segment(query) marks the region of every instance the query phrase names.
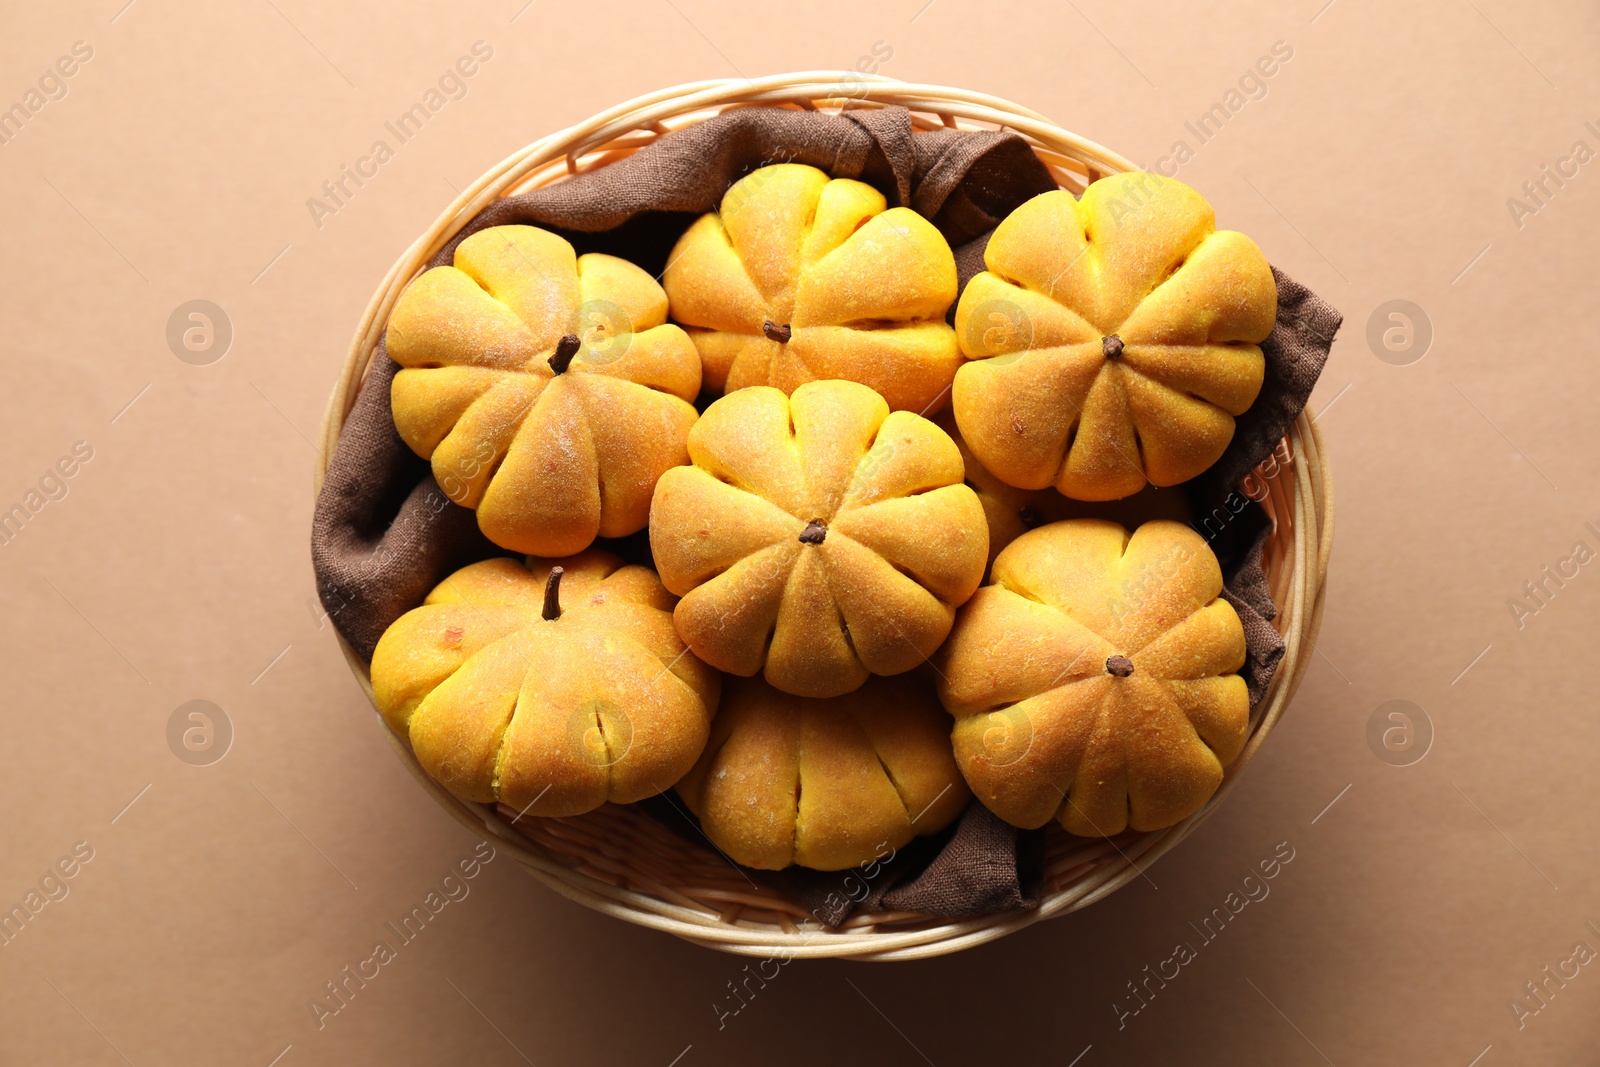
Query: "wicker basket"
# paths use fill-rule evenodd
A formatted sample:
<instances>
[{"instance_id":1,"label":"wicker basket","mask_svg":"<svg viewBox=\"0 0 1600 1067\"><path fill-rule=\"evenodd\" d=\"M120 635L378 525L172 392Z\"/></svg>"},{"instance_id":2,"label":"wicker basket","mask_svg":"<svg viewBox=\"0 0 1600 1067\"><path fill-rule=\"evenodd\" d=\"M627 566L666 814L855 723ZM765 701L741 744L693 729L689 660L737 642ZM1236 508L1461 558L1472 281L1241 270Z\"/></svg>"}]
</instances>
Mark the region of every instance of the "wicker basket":
<instances>
[{"instance_id":1,"label":"wicker basket","mask_svg":"<svg viewBox=\"0 0 1600 1067\"><path fill-rule=\"evenodd\" d=\"M1251 711L1249 738L1216 794L1198 813L1170 829L1100 841L1074 838L1052 823L1047 837L1043 902L1034 910L951 921L912 913L858 914L835 930L821 925L805 908L746 876L705 843L691 843L636 808L609 805L580 817L560 819L528 817L455 798L422 772L405 741L383 726L401 759L443 807L477 834L487 834L538 879L565 896L608 915L719 949L752 956L915 959L948 953L995 940L1032 923L1086 907L1127 884L1195 829L1226 798L1298 687L1310 658L1320 620L1332 529L1332 492L1322 441L1312 421L1302 413L1286 441L1292 460L1261 480L1273 529L1265 564L1287 650L1264 698ZM756 104L828 111L902 104L918 128L1009 129L1025 137L1062 187L1078 193L1100 176L1136 169L1129 161L1015 104L974 92L832 71L691 83L640 97L523 148L490 170L456 199L389 271L366 310L331 398L323 426L317 489L389 314L400 293L450 237L491 202L615 162L669 132L731 108ZM372 692L366 667L341 638L344 653L370 699Z\"/></svg>"}]
</instances>

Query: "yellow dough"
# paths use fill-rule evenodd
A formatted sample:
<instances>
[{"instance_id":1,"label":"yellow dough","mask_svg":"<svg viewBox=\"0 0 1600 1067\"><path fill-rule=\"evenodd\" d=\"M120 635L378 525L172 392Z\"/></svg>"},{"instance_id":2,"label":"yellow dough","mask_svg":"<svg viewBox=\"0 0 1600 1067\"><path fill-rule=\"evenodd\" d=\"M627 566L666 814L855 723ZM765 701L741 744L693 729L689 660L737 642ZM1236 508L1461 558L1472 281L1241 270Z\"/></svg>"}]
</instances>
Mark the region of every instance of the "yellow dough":
<instances>
[{"instance_id":1,"label":"yellow dough","mask_svg":"<svg viewBox=\"0 0 1600 1067\"><path fill-rule=\"evenodd\" d=\"M391 404L397 431L413 450L431 461L436 480L451 500L476 510L480 528L496 544L520 552L556 558L583 550L598 536L619 537L644 528L655 482L663 471L686 461L685 442L701 380L699 357L681 328L666 323L666 295L647 272L623 260L595 253L577 257L568 241L530 225L483 229L458 245L452 266L432 268L404 290L389 320L387 353L402 365L391 386Z\"/></svg>"},{"instance_id":2,"label":"yellow dough","mask_svg":"<svg viewBox=\"0 0 1600 1067\"><path fill-rule=\"evenodd\" d=\"M840 870L885 859L914 838L941 830L960 814L971 796L953 761L948 736L950 720L924 681L908 676L894 679L875 678L851 694L818 701L785 694L756 679L732 681L702 758L676 788L712 842L732 859L751 868L780 869L795 864L821 870Z\"/></svg>"},{"instance_id":3,"label":"yellow dough","mask_svg":"<svg viewBox=\"0 0 1600 1067\"><path fill-rule=\"evenodd\" d=\"M705 744L720 691L720 676L687 651L671 623L672 600L653 572L596 549L562 560L487 560L461 569L436 586L424 603L392 624L377 644L370 669L375 699L388 724L408 740L422 768L458 797L484 803L499 802L537 816L570 816L613 802L628 803L663 792L692 766ZM563 572L552 588L551 572L557 565Z\"/></svg>"},{"instance_id":4,"label":"yellow dough","mask_svg":"<svg viewBox=\"0 0 1600 1067\"><path fill-rule=\"evenodd\" d=\"M1020 206L998 226L984 253L987 269L970 280L957 307L956 330L967 362L957 373L952 391L955 420L982 465L1010 485L1029 490L1053 486L1068 497L1098 502L1130 496L1147 483L1167 487L1191 479L1216 462L1234 435L1234 418L1249 409L1263 384L1264 360L1259 344L1269 336L1276 317L1276 283L1261 250L1243 233L1216 230L1211 205L1181 182L1144 172L1107 177L1090 185L1080 202L1065 191L1046 192Z\"/></svg>"},{"instance_id":5,"label":"yellow dough","mask_svg":"<svg viewBox=\"0 0 1600 1067\"><path fill-rule=\"evenodd\" d=\"M899 674L931 657L949 631L955 611L982 582L988 530L975 492L962 484L963 464L954 443L930 421L905 411L892 412L873 390L852 382L828 381L803 384L790 396L764 385L730 393L710 406L688 437L692 465L669 470L660 480L651 510L650 544L665 587L682 597L674 614L679 633L699 657L719 669L747 677L763 671L769 684L790 693L812 697L836 696L861 686L869 674Z\"/></svg>"},{"instance_id":6,"label":"yellow dough","mask_svg":"<svg viewBox=\"0 0 1600 1067\"><path fill-rule=\"evenodd\" d=\"M789 393L806 381L847 378L867 385L882 394L892 409L930 414L946 404L948 387L962 360L945 315L957 294L957 271L948 243L932 224L908 208L887 209L884 195L863 182L832 178L810 166L780 163L753 172L729 188L718 213L706 214L689 227L671 254L663 279L674 320L687 328L702 357L707 387L728 392L753 385L771 385Z\"/></svg>"},{"instance_id":7,"label":"yellow dough","mask_svg":"<svg viewBox=\"0 0 1600 1067\"><path fill-rule=\"evenodd\" d=\"M1218 596L1224 583L1216 558L1197 533L1180 523L1154 520L1130 534L1114 522L1084 519L1061 521L1024 534L1002 551L994 564L992 582L968 601L938 659L941 700L958 721L952 734L957 762L975 795L1003 820L1030 829L1054 819L1074 835L1103 836L1169 827L1201 809L1246 740L1249 706L1246 681L1236 673L1247 658L1243 628L1233 608Z\"/></svg>"}]
</instances>

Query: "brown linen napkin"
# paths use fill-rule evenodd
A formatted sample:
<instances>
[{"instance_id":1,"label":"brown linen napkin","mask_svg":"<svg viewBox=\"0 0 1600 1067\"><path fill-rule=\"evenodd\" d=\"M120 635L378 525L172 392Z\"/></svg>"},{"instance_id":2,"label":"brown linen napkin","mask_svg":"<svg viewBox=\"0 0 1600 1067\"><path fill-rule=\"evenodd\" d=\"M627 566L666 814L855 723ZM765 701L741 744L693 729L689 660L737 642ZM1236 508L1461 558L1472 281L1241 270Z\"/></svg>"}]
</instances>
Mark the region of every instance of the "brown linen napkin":
<instances>
[{"instance_id":1,"label":"brown linen napkin","mask_svg":"<svg viewBox=\"0 0 1600 1067\"><path fill-rule=\"evenodd\" d=\"M1056 185L1023 139L1007 132L914 131L903 107L861 109L838 115L774 108L738 108L671 134L615 164L493 204L469 222L431 261L448 264L459 241L488 225L535 224L564 235L579 251L615 253L659 274L677 237L693 219L717 206L727 188L749 171L774 162L802 163L877 186L892 206L910 206L934 222L955 250L962 285L979 270L990 231L1016 206ZM312 556L320 595L334 626L366 661L386 628L450 572L472 561L506 553L481 537L472 512L448 501L433 482L429 467L401 441L390 418L389 387L396 368L380 344L327 470L312 524ZM1259 559L1267 522L1261 508L1236 488L1245 475L1269 457L1307 400L1327 355L1341 316L1309 291L1276 271L1280 297L1278 324L1265 345L1267 372L1262 393L1217 466L1189 487L1198 528L1222 560L1229 598L1245 623L1249 655L1244 673L1254 700L1265 690L1284 648L1270 621L1274 610ZM915 843L876 869L868 892L841 905L828 900L844 874L794 870L768 876L837 923L858 907L955 917L1036 905L1043 831L1017 832L974 802L953 830ZM649 563L648 539L642 535L599 543L632 561Z\"/></svg>"}]
</instances>

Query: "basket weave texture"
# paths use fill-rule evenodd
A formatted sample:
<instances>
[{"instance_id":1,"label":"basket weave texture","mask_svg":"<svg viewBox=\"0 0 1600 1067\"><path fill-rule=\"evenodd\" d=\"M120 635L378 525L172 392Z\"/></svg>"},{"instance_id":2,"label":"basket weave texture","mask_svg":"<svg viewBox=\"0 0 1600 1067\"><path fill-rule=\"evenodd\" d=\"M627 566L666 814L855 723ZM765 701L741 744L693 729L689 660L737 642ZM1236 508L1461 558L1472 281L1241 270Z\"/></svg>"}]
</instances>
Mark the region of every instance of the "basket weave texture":
<instances>
[{"instance_id":1,"label":"basket weave texture","mask_svg":"<svg viewBox=\"0 0 1600 1067\"><path fill-rule=\"evenodd\" d=\"M1286 438L1291 461L1259 479L1272 528L1263 561L1287 649L1265 694L1251 710L1249 739L1216 793L1200 811L1172 828L1102 840L1076 839L1052 823L1045 843L1043 896L1037 909L952 920L905 912L858 913L837 928L829 928L779 891L749 878L706 843L687 840L638 808L609 805L573 819L536 818L456 799L419 767L406 742L377 720L419 783L474 834L485 835L542 882L571 899L605 914L728 952L761 957L847 957L885 961L931 957L990 942L1038 921L1086 907L1127 884L1192 832L1224 801L1291 699L1308 665L1320 621L1333 525L1332 485L1320 435L1309 416L1302 412ZM837 72L816 72L689 83L641 97L530 144L492 168L457 198L391 268L365 311L329 403L323 424L317 490L392 308L402 291L459 229L494 201L613 163L668 133L734 107L756 105L835 110L900 105L910 110L915 128L1006 129L1024 136L1060 186L1078 195L1098 177L1137 169L1130 161L1018 105L976 92ZM372 691L366 666L342 637L340 645L370 700Z\"/></svg>"}]
</instances>

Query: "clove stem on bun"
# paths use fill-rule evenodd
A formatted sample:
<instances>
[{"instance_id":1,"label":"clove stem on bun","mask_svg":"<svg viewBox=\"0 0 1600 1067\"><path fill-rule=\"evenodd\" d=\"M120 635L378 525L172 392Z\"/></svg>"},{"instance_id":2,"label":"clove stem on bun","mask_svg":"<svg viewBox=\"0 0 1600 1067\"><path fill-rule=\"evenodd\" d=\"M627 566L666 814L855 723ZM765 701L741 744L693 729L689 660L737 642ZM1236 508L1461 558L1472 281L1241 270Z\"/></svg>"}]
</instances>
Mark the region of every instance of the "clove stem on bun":
<instances>
[{"instance_id":1,"label":"clove stem on bun","mask_svg":"<svg viewBox=\"0 0 1600 1067\"><path fill-rule=\"evenodd\" d=\"M555 566L550 571L545 588L542 615L543 619L548 621L558 619L562 613L559 601L559 593L560 581L564 571L563 567Z\"/></svg>"},{"instance_id":2,"label":"clove stem on bun","mask_svg":"<svg viewBox=\"0 0 1600 1067\"><path fill-rule=\"evenodd\" d=\"M581 341L576 335L566 334L558 341L554 354L549 358L548 363L554 373L559 375L565 372L581 347Z\"/></svg>"}]
</instances>

